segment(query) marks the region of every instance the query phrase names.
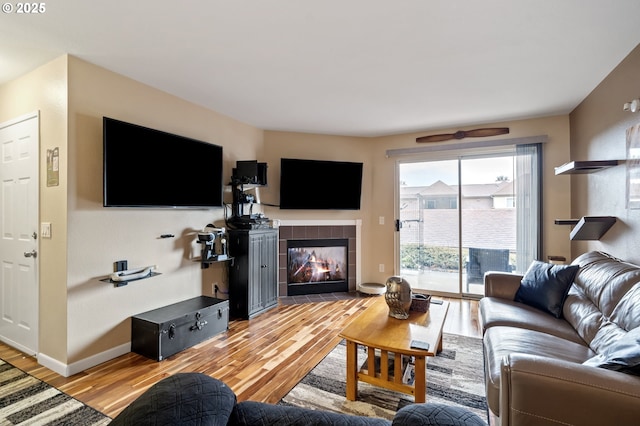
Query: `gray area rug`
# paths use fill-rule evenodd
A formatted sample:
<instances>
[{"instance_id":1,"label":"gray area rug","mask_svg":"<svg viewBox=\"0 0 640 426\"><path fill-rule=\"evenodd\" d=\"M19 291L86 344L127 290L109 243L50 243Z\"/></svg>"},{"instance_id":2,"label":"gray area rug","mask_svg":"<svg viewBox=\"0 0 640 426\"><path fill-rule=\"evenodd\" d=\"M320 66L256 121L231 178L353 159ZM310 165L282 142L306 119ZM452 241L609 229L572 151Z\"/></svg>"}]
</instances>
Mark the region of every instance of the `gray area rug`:
<instances>
[{"instance_id":1,"label":"gray area rug","mask_svg":"<svg viewBox=\"0 0 640 426\"><path fill-rule=\"evenodd\" d=\"M398 409L414 402L413 396L358 382L358 401L347 401L345 397L346 393L346 347L343 340L279 402L283 405L289 405L373 417L378 417L391 420ZM482 339L450 334L443 334L443 351L435 357L427 357L427 402L435 402L464 407L486 419L487 414L483 370ZM358 355L360 365L366 362L366 352L360 349Z\"/></svg>"},{"instance_id":2,"label":"gray area rug","mask_svg":"<svg viewBox=\"0 0 640 426\"><path fill-rule=\"evenodd\" d=\"M111 419L97 411L42 381L9 364L0 359L0 425L15 425L19 424L30 425L107 425Z\"/></svg>"}]
</instances>

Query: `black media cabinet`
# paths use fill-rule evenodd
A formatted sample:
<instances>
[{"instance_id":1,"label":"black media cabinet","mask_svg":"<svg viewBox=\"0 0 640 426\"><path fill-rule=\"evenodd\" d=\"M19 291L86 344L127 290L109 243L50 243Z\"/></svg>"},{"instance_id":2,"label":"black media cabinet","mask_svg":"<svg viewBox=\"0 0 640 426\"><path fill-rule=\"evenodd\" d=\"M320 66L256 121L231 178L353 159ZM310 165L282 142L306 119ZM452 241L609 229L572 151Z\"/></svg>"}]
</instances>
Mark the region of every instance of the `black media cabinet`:
<instances>
[{"instance_id":1,"label":"black media cabinet","mask_svg":"<svg viewBox=\"0 0 640 426\"><path fill-rule=\"evenodd\" d=\"M229 254L234 258L234 262L229 271L229 288L230 310L232 317L249 319L277 306L278 302L277 257L278 231L274 228L242 230L229 230Z\"/></svg>"},{"instance_id":2,"label":"black media cabinet","mask_svg":"<svg viewBox=\"0 0 640 426\"><path fill-rule=\"evenodd\" d=\"M210 338L219 333L228 329L229 315L229 301L206 296L200 296L133 316L131 327L132 332L131 347L132 351L152 359L159 361Z\"/></svg>"}]
</instances>

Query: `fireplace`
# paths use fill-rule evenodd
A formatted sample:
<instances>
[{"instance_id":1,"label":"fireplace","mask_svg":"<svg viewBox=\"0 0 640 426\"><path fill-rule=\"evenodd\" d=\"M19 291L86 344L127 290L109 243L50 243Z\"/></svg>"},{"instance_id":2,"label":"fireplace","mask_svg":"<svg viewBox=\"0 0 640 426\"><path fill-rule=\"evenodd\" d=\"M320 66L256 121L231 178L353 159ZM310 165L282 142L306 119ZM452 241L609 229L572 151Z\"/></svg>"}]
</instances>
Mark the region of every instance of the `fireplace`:
<instances>
[{"instance_id":1,"label":"fireplace","mask_svg":"<svg viewBox=\"0 0 640 426\"><path fill-rule=\"evenodd\" d=\"M302 298L306 297L311 300L322 300L333 295L332 293L355 292L357 288L356 283L360 276L358 247L359 243L360 225L359 221L327 220L276 220L279 231L278 258L278 280L280 297L297 296ZM338 290L334 290L336 284L331 282L322 284L315 282L299 283L289 286L288 255L289 242L293 242L292 248L297 249L319 247L343 246L344 240L348 240L347 254L346 289L340 285Z\"/></svg>"},{"instance_id":2,"label":"fireplace","mask_svg":"<svg viewBox=\"0 0 640 426\"><path fill-rule=\"evenodd\" d=\"M300 240L287 240L287 264L286 268L287 282L287 292L288 296L337 292L348 292L348 239L300 239Z\"/></svg>"}]
</instances>

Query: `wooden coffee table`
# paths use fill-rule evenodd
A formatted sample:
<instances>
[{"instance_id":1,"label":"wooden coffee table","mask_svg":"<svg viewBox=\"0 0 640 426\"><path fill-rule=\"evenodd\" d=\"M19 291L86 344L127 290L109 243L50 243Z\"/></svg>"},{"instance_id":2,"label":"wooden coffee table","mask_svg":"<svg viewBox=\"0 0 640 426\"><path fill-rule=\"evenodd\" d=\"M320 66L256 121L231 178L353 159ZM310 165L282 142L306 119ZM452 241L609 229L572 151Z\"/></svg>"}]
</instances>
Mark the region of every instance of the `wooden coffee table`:
<instances>
[{"instance_id":1,"label":"wooden coffee table","mask_svg":"<svg viewBox=\"0 0 640 426\"><path fill-rule=\"evenodd\" d=\"M346 399L356 401L358 380L377 386L413 395L417 403L426 401L426 357L435 355L442 350L442 330L449 306L449 302L444 302L440 305L431 303L428 311L424 313L411 311L408 319L402 320L388 316L388 307L383 296L351 322L339 335L346 340L347 356ZM413 385L403 383L402 377L406 362L396 362L403 359L403 355L415 358L415 379ZM367 348L367 361L363 368L359 369L357 356L358 344ZM419 340L429 343L429 350L412 349L410 345L412 340ZM391 353L394 360L394 370L390 372L388 367ZM379 356L381 368L376 371L376 356Z\"/></svg>"}]
</instances>

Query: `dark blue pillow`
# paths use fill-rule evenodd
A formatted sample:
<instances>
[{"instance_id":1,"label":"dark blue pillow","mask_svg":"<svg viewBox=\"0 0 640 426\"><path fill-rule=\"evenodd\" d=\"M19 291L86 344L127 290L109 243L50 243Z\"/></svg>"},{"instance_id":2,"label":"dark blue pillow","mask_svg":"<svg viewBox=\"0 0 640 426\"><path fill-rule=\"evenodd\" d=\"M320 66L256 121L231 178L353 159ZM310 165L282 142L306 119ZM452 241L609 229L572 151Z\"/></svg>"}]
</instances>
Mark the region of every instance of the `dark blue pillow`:
<instances>
[{"instance_id":1,"label":"dark blue pillow","mask_svg":"<svg viewBox=\"0 0 640 426\"><path fill-rule=\"evenodd\" d=\"M538 261L533 261L523 278L515 297L515 301L521 302L554 315L557 318L561 318L563 305L579 267L578 265L555 265Z\"/></svg>"},{"instance_id":2,"label":"dark blue pillow","mask_svg":"<svg viewBox=\"0 0 640 426\"><path fill-rule=\"evenodd\" d=\"M640 326L627 333L610 346L601 354L594 356L582 364L621 372L636 375L640 375Z\"/></svg>"}]
</instances>

